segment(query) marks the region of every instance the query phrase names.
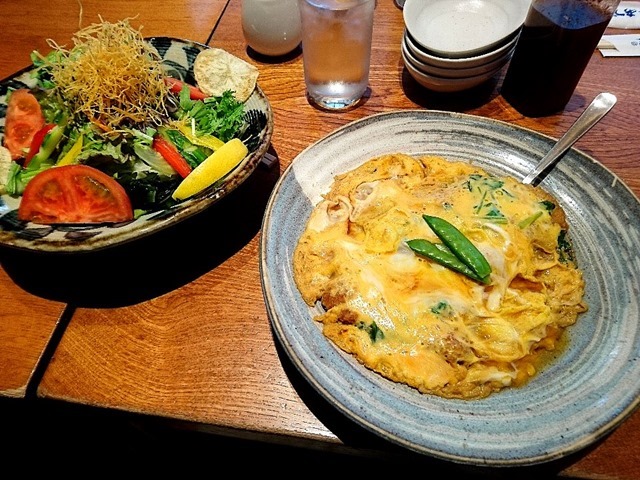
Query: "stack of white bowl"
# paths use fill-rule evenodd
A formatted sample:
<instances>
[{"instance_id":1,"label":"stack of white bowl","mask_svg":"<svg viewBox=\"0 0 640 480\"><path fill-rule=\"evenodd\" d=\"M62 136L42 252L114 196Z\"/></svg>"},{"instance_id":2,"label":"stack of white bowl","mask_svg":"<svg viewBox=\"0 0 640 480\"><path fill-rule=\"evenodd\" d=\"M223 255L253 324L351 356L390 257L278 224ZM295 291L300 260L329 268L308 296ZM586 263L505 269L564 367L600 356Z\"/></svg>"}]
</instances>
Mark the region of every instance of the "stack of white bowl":
<instances>
[{"instance_id":1,"label":"stack of white bowl","mask_svg":"<svg viewBox=\"0 0 640 480\"><path fill-rule=\"evenodd\" d=\"M472 88L492 78L508 63L513 53L525 17L529 9L531 0L406 0L403 10L405 29L401 46L402 57L407 70L417 82L428 89L440 92L453 92Z\"/></svg>"}]
</instances>

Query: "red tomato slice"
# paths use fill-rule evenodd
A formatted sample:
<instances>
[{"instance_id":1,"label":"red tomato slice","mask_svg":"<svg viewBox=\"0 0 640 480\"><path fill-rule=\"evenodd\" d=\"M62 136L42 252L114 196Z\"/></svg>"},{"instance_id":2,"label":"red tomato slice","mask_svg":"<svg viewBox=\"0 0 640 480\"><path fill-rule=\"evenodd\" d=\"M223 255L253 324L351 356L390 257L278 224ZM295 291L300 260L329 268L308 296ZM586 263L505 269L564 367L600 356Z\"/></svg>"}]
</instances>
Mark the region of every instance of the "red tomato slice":
<instances>
[{"instance_id":1,"label":"red tomato slice","mask_svg":"<svg viewBox=\"0 0 640 480\"><path fill-rule=\"evenodd\" d=\"M8 102L5 120L5 130L4 143L6 147L10 152L14 160L24 157L30 146L33 138L36 132L41 129L45 122L40 106L35 96L26 89L19 89L12 92Z\"/></svg>"},{"instance_id":2,"label":"red tomato slice","mask_svg":"<svg viewBox=\"0 0 640 480\"><path fill-rule=\"evenodd\" d=\"M4 142L6 148L10 151L12 159L16 160L24 157L26 152L30 146L33 138L36 133L41 127L41 125L35 124L31 121L27 120L15 119L11 120L7 119L6 121Z\"/></svg>"},{"instance_id":3,"label":"red tomato slice","mask_svg":"<svg viewBox=\"0 0 640 480\"><path fill-rule=\"evenodd\" d=\"M95 168L80 164L57 167L52 167L36 175L26 186L17 215L20 220L43 224L66 223L107 223L128 221L133 219L133 212L129 197L124 189L115 179Z\"/></svg>"},{"instance_id":4,"label":"red tomato slice","mask_svg":"<svg viewBox=\"0 0 640 480\"><path fill-rule=\"evenodd\" d=\"M29 91L29 90L22 88L24 89L18 89L12 92L10 96L7 108L7 115L14 115L17 117L25 116L32 117L40 117L42 114L41 108L35 96Z\"/></svg>"},{"instance_id":5,"label":"red tomato slice","mask_svg":"<svg viewBox=\"0 0 640 480\"><path fill-rule=\"evenodd\" d=\"M171 77L165 77L165 83L169 86L171 91L175 93L180 93L184 85L188 86L190 93L190 99L195 100L204 100L208 96L198 88L194 86L190 85L175 78Z\"/></svg>"}]
</instances>

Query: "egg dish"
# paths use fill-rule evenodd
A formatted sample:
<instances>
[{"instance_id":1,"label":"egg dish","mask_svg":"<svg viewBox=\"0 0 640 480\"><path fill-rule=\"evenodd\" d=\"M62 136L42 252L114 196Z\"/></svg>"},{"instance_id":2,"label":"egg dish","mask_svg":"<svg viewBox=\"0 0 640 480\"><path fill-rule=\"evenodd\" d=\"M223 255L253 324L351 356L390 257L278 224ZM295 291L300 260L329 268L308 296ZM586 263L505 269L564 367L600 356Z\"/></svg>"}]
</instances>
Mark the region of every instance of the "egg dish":
<instances>
[{"instance_id":1,"label":"egg dish","mask_svg":"<svg viewBox=\"0 0 640 480\"><path fill-rule=\"evenodd\" d=\"M523 184L510 177L496 176L472 164L431 156L417 158L399 153L374 158L346 173L336 176L330 190L314 208L293 254L294 279L302 297L310 307L321 307L314 320L321 323L323 334L366 367L395 382L404 383L425 394L432 394L447 398L478 399L508 387L522 386L540 367L544 352L556 349L563 331L586 310L583 276L574 259L565 214L555 198L541 188ZM479 275L461 262L468 247L472 248L488 268ZM453 232L467 245L461 247L441 232L438 225ZM435 253L427 255L415 245L429 245ZM469 271L455 269L454 261ZM442 262L439 254L452 263Z\"/></svg>"}]
</instances>

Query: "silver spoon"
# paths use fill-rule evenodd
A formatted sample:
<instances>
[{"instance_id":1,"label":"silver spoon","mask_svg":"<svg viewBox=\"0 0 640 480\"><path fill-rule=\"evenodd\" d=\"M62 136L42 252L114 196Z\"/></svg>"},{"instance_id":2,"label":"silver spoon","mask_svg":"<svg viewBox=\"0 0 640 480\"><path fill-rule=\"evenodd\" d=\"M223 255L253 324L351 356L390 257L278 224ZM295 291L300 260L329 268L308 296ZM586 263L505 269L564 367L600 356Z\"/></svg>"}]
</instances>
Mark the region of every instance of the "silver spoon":
<instances>
[{"instance_id":1,"label":"silver spoon","mask_svg":"<svg viewBox=\"0 0 640 480\"><path fill-rule=\"evenodd\" d=\"M615 104L617 100L616 96L610 93L605 92L598 95L563 136L557 142L553 147L542 159L535 169L528 174L521 182L527 184L532 184L544 170L567 150L602 118L604 117Z\"/></svg>"}]
</instances>

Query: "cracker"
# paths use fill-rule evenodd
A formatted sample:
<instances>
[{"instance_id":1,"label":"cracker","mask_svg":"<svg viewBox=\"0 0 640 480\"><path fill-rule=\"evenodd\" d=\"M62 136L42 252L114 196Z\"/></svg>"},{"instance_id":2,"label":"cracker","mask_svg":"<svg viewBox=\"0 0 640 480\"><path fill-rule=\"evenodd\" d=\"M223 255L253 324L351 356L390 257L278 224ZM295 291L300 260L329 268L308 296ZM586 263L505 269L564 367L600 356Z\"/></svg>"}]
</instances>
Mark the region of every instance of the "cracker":
<instances>
[{"instance_id":1,"label":"cracker","mask_svg":"<svg viewBox=\"0 0 640 480\"><path fill-rule=\"evenodd\" d=\"M226 90L232 90L237 101L244 102L249 98L255 88L259 72L257 67L226 51L218 48L210 48L199 53L194 62L194 75L199 88L206 94L212 96L221 96Z\"/></svg>"}]
</instances>

